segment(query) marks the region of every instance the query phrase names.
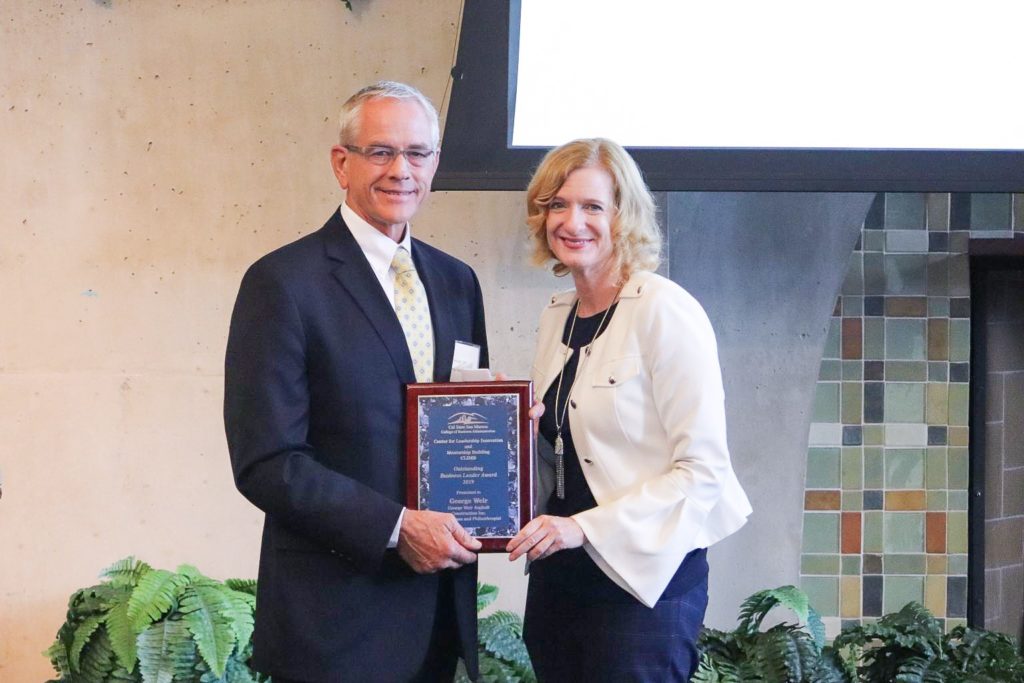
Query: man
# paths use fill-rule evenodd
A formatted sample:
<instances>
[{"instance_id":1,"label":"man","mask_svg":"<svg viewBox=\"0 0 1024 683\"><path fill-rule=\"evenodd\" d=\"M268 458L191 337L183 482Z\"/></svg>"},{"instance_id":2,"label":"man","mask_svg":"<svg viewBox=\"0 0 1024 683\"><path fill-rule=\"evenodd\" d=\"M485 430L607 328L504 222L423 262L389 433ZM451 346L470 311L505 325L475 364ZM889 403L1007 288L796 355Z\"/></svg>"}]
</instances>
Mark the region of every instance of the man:
<instances>
[{"instance_id":1,"label":"man","mask_svg":"<svg viewBox=\"0 0 1024 683\"><path fill-rule=\"evenodd\" d=\"M451 681L459 655L476 677L475 551L481 546L449 514L405 509L404 385L416 381L448 381L456 341L478 344L486 366L487 350L482 297L475 274L467 265L411 237L409 222L427 195L437 164L439 133L436 110L420 92L407 85L383 81L359 91L341 108L340 143L331 150L332 168L347 198L321 229L260 259L245 273L233 313L226 356L225 424L237 489L266 514L260 561L253 665L279 681Z\"/></svg>"}]
</instances>

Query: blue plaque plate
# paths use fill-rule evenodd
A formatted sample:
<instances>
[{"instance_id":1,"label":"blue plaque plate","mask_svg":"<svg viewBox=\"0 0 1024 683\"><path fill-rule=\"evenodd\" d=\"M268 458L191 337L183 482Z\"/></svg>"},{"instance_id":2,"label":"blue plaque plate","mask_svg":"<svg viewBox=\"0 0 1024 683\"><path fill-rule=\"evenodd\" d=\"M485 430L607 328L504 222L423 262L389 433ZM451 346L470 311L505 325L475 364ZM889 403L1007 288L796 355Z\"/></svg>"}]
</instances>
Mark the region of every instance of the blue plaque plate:
<instances>
[{"instance_id":1,"label":"blue plaque plate","mask_svg":"<svg viewBox=\"0 0 1024 683\"><path fill-rule=\"evenodd\" d=\"M532 516L532 495L533 434L528 412L532 399L532 383L527 381L436 383L410 384L407 388L408 495L407 506L413 509L430 510L452 513L467 531L482 542L484 551L503 551L506 544Z\"/></svg>"}]
</instances>

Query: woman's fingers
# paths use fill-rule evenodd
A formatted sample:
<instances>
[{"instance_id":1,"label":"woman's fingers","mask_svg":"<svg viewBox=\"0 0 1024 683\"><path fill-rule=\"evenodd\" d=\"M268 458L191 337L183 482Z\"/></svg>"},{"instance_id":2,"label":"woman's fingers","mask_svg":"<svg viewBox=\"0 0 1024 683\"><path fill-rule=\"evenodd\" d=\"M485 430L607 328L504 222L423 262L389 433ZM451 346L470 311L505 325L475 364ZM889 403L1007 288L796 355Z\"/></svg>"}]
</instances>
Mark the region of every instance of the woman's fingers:
<instances>
[{"instance_id":1,"label":"woman's fingers","mask_svg":"<svg viewBox=\"0 0 1024 683\"><path fill-rule=\"evenodd\" d=\"M505 549L511 554L509 558L512 562L526 553L531 560L540 559L561 550L578 547L585 541L585 537L577 522L571 518L543 515L529 522L509 543Z\"/></svg>"}]
</instances>

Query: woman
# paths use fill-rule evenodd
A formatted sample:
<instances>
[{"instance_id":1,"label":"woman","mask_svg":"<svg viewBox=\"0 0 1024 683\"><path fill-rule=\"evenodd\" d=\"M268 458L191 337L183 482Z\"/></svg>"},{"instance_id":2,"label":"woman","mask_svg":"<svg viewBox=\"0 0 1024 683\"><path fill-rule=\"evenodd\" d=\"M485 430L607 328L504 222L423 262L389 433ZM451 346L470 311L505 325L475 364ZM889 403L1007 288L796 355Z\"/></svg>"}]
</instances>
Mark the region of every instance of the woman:
<instances>
[{"instance_id":1,"label":"woman","mask_svg":"<svg viewBox=\"0 0 1024 683\"><path fill-rule=\"evenodd\" d=\"M531 561L524 636L540 681L687 681L697 664L696 642L707 603L707 547L741 528L752 509L732 470L726 443L723 392L714 333L703 309L684 289L653 272L660 260L660 237L653 200L633 160L618 144L604 139L574 141L547 153L527 190L528 222L538 264L553 261L555 275L571 274L576 289L552 297L542 316L532 378L544 401L538 470L539 514L508 545L511 561L525 554Z\"/></svg>"}]
</instances>

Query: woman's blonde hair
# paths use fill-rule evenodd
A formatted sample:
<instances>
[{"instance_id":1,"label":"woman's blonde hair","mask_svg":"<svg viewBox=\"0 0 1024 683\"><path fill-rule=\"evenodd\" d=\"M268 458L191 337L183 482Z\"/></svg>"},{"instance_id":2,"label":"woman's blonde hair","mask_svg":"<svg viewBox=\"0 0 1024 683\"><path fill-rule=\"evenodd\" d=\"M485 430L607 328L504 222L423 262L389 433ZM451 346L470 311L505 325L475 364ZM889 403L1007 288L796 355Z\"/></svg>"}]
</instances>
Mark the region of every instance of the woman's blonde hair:
<instances>
[{"instance_id":1,"label":"woman's blonde hair","mask_svg":"<svg viewBox=\"0 0 1024 683\"><path fill-rule=\"evenodd\" d=\"M544 265L554 259L553 271L556 276L564 276L569 272L568 268L557 260L548 243L545 226L549 204L572 172L583 167L597 167L606 170L612 178L614 193L614 211L611 222L613 254L620 276L624 280L637 270L655 270L660 263L661 233L657 224L655 203L634 160L619 144L604 138L574 140L548 152L534 174L527 189L527 223L533 246L533 261L538 265Z\"/></svg>"}]
</instances>

